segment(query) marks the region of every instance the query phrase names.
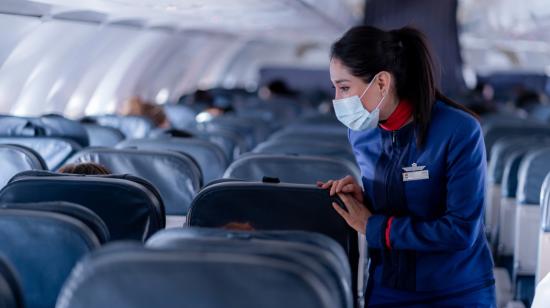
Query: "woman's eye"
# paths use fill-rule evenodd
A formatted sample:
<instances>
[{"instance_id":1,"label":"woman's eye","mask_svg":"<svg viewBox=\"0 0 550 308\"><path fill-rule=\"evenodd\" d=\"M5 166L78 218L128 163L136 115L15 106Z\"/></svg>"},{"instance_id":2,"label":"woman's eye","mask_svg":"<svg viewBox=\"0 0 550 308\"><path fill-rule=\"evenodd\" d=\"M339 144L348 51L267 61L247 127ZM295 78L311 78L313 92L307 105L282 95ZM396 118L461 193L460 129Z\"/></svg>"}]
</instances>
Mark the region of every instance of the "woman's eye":
<instances>
[{"instance_id":1,"label":"woman's eye","mask_svg":"<svg viewBox=\"0 0 550 308\"><path fill-rule=\"evenodd\" d=\"M347 92L349 89L349 87L340 87L340 91L345 92Z\"/></svg>"}]
</instances>

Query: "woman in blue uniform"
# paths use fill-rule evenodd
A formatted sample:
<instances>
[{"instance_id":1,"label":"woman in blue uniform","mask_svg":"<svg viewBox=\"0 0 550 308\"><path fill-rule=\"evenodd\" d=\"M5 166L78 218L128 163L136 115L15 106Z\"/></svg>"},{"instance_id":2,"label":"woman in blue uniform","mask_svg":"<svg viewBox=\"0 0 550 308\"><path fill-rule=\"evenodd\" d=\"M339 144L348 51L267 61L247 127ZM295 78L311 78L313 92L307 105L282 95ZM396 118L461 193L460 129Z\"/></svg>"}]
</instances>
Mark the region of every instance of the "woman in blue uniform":
<instances>
[{"instance_id":1,"label":"woman in blue uniform","mask_svg":"<svg viewBox=\"0 0 550 308\"><path fill-rule=\"evenodd\" d=\"M351 176L318 184L333 194L338 194L345 203L346 211L334 204L334 209L357 231L366 235L369 251L370 263L366 302L368 307L428 306L441 307L495 307L495 295L492 258L484 234L484 226L482 221L486 159L483 137L478 121L470 111L441 94L437 88L433 62L424 37L419 31L408 27L391 31L385 31L365 25L351 29L332 46L330 68L331 79L335 89L334 107L337 118L349 128L348 136L361 171L363 191Z\"/></svg>"}]
</instances>

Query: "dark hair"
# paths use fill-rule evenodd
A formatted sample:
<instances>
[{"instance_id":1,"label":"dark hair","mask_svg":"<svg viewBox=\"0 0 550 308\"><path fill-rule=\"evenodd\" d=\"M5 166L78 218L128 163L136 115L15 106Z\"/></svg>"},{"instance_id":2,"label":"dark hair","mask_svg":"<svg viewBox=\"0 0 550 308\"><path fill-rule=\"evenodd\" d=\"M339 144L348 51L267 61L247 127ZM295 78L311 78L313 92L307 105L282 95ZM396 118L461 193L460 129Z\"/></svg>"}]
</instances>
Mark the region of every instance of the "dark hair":
<instances>
[{"instance_id":1,"label":"dark hair","mask_svg":"<svg viewBox=\"0 0 550 308\"><path fill-rule=\"evenodd\" d=\"M425 36L419 31L410 27L404 27L396 30L386 31L370 26L357 26L349 30L337 41L331 47L331 58L337 58L348 68L353 75L360 78L366 82L370 82L379 71L386 71L392 74L394 78L394 84L398 98L410 101L413 106L413 116L417 127L418 135L417 142L421 147L425 142L431 118L431 110L437 99L446 104L471 114L477 118L475 114L463 106L446 97L438 90L437 81L439 77L436 73L436 67Z\"/></svg>"},{"instance_id":2,"label":"dark hair","mask_svg":"<svg viewBox=\"0 0 550 308\"><path fill-rule=\"evenodd\" d=\"M103 166L99 164L95 163L77 163L75 164L69 164L61 167L57 172L64 173L74 174L95 175L104 175L111 174L110 170Z\"/></svg>"}]
</instances>

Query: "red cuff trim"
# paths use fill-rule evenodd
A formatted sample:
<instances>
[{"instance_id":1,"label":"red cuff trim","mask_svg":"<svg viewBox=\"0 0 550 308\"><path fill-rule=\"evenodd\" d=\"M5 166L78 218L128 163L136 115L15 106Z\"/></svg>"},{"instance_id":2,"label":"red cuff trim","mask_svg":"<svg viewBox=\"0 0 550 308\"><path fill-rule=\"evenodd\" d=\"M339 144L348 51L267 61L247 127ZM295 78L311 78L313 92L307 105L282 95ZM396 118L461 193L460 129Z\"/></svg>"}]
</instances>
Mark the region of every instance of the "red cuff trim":
<instances>
[{"instance_id":1,"label":"red cuff trim","mask_svg":"<svg viewBox=\"0 0 550 308\"><path fill-rule=\"evenodd\" d=\"M391 226L394 218L392 215L387 222L385 232L385 242L386 248L390 250L392 249L391 245L390 236Z\"/></svg>"}]
</instances>

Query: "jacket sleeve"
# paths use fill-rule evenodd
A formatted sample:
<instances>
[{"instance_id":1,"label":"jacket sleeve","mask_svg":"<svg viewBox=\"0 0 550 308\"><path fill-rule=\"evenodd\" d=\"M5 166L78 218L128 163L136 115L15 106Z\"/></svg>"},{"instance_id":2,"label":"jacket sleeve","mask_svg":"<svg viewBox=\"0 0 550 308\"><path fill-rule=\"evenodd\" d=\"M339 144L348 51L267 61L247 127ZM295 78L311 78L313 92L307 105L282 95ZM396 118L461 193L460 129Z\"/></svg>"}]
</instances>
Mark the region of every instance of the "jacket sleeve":
<instances>
[{"instance_id":1,"label":"jacket sleeve","mask_svg":"<svg viewBox=\"0 0 550 308\"><path fill-rule=\"evenodd\" d=\"M369 248L406 249L424 251L439 251L462 250L471 247L475 242L483 228L482 222L485 187L486 159L485 147L481 129L479 124L475 119L471 118L457 126L447 145L446 172L447 188L446 209L444 215L434 220L423 220L412 217L394 217L388 227L389 217L381 215L374 215L369 218L366 233Z\"/></svg>"}]
</instances>

